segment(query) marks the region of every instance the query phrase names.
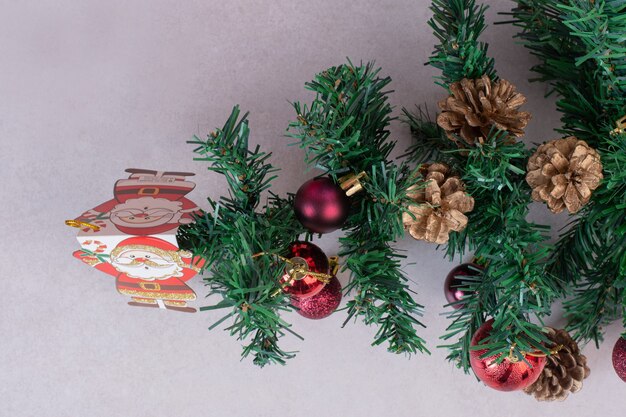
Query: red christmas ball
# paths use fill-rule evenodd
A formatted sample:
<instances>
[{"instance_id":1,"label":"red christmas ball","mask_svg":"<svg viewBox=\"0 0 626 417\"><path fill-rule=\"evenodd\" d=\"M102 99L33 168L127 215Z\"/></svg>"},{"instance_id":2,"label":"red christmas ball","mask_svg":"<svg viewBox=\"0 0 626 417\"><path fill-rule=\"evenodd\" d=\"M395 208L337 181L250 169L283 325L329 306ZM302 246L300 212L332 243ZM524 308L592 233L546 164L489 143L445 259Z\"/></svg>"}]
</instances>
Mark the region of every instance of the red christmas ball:
<instances>
[{"instance_id":1,"label":"red christmas ball","mask_svg":"<svg viewBox=\"0 0 626 417\"><path fill-rule=\"evenodd\" d=\"M297 312L302 316L311 319L321 319L327 317L333 313L339 305L342 297L342 290L340 282L336 277L332 277L329 283L325 285L323 289L316 295L307 298L293 297L291 301L292 305L298 308Z\"/></svg>"},{"instance_id":2,"label":"red christmas ball","mask_svg":"<svg viewBox=\"0 0 626 417\"><path fill-rule=\"evenodd\" d=\"M511 391L524 389L535 382L539 377L544 368L546 362L546 358L526 355L525 358L531 366L521 360L517 362L512 362L508 359L504 359L501 363L497 363L498 355L487 357L481 359L481 356L486 353L486 349L481 350L470 350L470 364L477 377L488 386L500 391ZM471 346L477 346L482 339L488 336L492 329L493 319L484 323L476 332L473 336L471 342Z\"/></svg>"},{"instance_id":3,"label":"red christmas ball","mask_svg":"<svg viewBox=\"0 0 626 417\"><path fill-rule=\"evenodd\" d=\"M466 285L468 280L463 277L474 277L480 275L482 268L478 265L470 263L464 263L453 268L448 274L444 283L444 293L448 303L456 303L452 305L453 308L458 309L462 307L463 303L457 303L459 301L469 293L467 291L462 289Z\"/></svg>"},{"instance_id":4,"label":"red christmas ball","mask_svg":"<svg viewBox=\"0 0 626 417\"><path fill-rule=\"evenodd\" d=\"M617 341L614 347L612 354L612 360L613 366L618 376L626 383L626 338L620 337Z\"/></svg>"},{"instance_id":5,"label":"red christmas ball","mask_svg":"<svg viewBox=\"0 0 626 417\"><path fill-rule=\"evenodd\" d=\"M324 287L324 283L320 281L317 277L304 273L292 273L293 268L298 268L303 270L317 273L328 274L329 268L329 264L328 259L322 250L317 246L309 242L295 241L290 244L288 248L288 253L284 256L292 262L286 265L282 281L284 285L284 291L292 295L303 298L312 296L319 293Z\"/></svg>"},{"instance_id":6,"label":"red christmas ball","mask_svg":"<svg viewBox=\"0 0 626 417\"><path fill-rule=\"evenodd\" d=\"M320 177L305 182L297 191L294 202L294 207L295 215L302 225L311 231L317 233L327 233L335 230L341 227L349 215L350 201L344 191L328 177Z\"/></svg>"}]
</instances>

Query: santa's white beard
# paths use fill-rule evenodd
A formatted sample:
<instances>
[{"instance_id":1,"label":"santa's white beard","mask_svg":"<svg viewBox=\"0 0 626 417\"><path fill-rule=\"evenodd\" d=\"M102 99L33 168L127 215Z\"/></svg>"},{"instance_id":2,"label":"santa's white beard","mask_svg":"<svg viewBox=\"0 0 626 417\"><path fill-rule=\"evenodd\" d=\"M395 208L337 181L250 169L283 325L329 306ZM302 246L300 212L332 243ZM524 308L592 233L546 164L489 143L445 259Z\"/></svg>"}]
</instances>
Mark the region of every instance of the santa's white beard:
<instances>
[{"instance_id":1,"label":"santa's white beard","mask_svg":"<svg viewBox=\"0 0 626 417\"><path fill-rule=\"evenodd\" d=\"M130 258L117 258L112 260L112 264L118 271L123 273L130 277L146 280L160 280L172 277L179 277L183 275L183 269L178 264L166 261L162 259L153 259L150 261L150 265L142 262L138 262Z\"/></svg>"}]
</instances>

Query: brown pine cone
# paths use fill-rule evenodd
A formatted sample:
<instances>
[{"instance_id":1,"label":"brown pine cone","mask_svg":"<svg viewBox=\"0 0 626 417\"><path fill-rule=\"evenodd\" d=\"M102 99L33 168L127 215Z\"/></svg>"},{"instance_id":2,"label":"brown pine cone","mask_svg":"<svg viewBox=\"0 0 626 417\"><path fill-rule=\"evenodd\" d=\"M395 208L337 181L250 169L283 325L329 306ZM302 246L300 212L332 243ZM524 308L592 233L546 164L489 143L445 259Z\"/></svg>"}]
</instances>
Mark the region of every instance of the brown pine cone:
<instances>
[{"instance_id":1,"label":"brown pine cone","mask_svg":"<svg viewBox=\"0 0 626 417\"><path fill-rule=\"evenodd\" d=\"M524 129L531 117L530 113L518 111L519 107L525 103L526 99L510 82L501 79L494 84L486 74L479 79L474 80L466 79L450 84L450 90L452 95L439 102L438 106L442 111L437 118L438 125L446 131L449 138L461 146L458 135L470 146L487 138L492 127L509 132L512 142L514 137L521 137L524 133Z\"/></svg>"},{"instance_id":2,"label":"brown pine cone","mask_svg":"<svg viewBox=\"0 0 626 417\"><path fill-rule=\"evenodd\" d=\"M562 139L556 139L539 146L528 162L526 180L532 189L532 198L536 201L545 201L552 212L559 213L565 208L571 213L575 213L589 201L593 190L598 187L603 176L602 171L602 166L598 152L583 141L572 136Z\"/></svg>"},{"instance_id":3,"label":"brown pine cone","mask_svg":"<svg viewBox=\"0 0 626 417\"><path fill-rule=\"evenodd\" d=\"M420 171L425 180L425 187L421 182L409 188L407 196L419 204L413 204L408 207L409 213L403 213L403 224L413 238L439 244L447 243L450 231L462 231L466 226L469 219L462 213L470 212L474 205L474 199L465 193L465 186L458 176L448 176L450 170L447 165L440 163L422 165Z\"/></svg>"},{"instance_id":4,"label":"brown pine cone","mask_svg":"<svg viewBox=\"0 0 626 417\"><path fill-rule=\"evenodd\" d=\"M590 370L588 366L586 357L582 355L577 344L571 337L567 331L548 328L548 336L553 343L551 349L559 346L563 346L558 352L552 355L548 356L544 369L536 382L523 390L528 394L533 395L539 401L562 401L566 399L570 392L574 393L582 389L583 383L583 379L589 376Z\"/></svg>"}]
</instances>

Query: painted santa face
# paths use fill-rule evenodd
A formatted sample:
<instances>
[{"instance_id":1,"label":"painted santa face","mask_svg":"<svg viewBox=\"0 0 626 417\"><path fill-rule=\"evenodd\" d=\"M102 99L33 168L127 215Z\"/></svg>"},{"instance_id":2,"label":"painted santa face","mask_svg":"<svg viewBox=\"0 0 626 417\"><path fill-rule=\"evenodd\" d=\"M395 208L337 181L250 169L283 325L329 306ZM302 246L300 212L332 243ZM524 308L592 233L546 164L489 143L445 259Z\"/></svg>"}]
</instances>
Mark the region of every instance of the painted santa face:
<instances>
[{"instance_id":1,"label":"painted santa face","mask_svg":"<svg viewBox=\"0 0 626 417\"><path fill-rule=\"evenodd\" d=\"M138 278L146 280L156 280L182 276L184 271L174 260L168 257L159 255L153 252L147 250L135 249L129 249L120 253L116 257L111 259L112 265L119 271L133 278Z\"/></svg>"},{"instance_id":2,"label":"painted santa face","mask_svg":"<svg viewBox=\"0 0 626 417\"><path fill-rule=\"evenodd\" d=\"M178 223L183 213L181 211L182 203L177 201L172 201L162 198L142 197L135 199L130 199L123 203L116 205L110 213L110 220L115 224L121 226L139 228L145 228L163 225L169 223Z\"/></svg>"}]
</instances>

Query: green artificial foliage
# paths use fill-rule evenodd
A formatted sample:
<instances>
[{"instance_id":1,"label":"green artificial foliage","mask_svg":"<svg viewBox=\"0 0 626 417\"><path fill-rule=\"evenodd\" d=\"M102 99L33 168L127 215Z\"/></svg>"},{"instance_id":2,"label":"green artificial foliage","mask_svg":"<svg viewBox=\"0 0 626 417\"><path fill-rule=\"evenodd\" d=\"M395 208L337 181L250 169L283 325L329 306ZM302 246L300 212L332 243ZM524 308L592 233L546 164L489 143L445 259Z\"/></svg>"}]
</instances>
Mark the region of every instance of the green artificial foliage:
<instances>
[{"instance_id":1,"label":"green artificial foliage","mask_svg":"<svg viewBox=\"0 0 626 417\"><path fill-rule=\"evenodd\" d=\"M379 327L373 344L377 345L387 342L389 351L397 353L412 353L426 350L423 339L418 336L416 328L424 325L416 318L422 314L422 307L413 300L407 278L401 269L401 260L405 257L390 245L404 234L402 214L412 202L407 196L407 189L420 183L420 175L415 167L390 161L388 157L396 144L388 140L392 109L388 101L388 85L392 80L388 77L382 77L372 63L356 66L349 62L344 65L330 68L318 74L313 81L306 84L306 88L316 93L315 99L308 105L293 103L298 118L290 124L288 132L306 152L305 163L314 165L336 180L343 175L365 173L361 180L364 190L352 196L352 211L343 228L345 236L340 239L342 261L351 278L345 290L354 293L354 298L348 302L346 323L352 318L362 318L364 323Z\"/></svg>"},{"instance_id":2,"label":"green artificial foliage","mask_svg":"<svg viewBox=\"0 0 626 417\"><path fill-rule=\"evenodd\" d=\"M450 233L446 249L449 259L460 258L470 250L485 267L479 276L467 278L464 289L468 295L446 314L451 321L443 338L449 359L468 372L471 335L489 318L494 318L492 333L479 346L502 361L510 355L524 361L524 353L538 350L549 353L544 345L549 341L542 329L542 318L550 314L551 303L574 287L573 297L565 303L571 327L580 339L601 339L601 326L626 313L626 133L613 132L615 121L626 113L625 93L626 66L624 1L518 1L513 23L524 29L520 36L541 62L534 68L561 97L558 104L564 123L560 132L582 138L601 152L605 181L554 247L547 243L549 228L526 220L532 193L524 178L530 151L508 131L493 128L486 137L471 144L456 136L453 141L423 109L403 112L415 140L400 163L389 158L396 145L390 138L392 108L388 101L390 78L382 76L373 63L354 65L351 61L318 73L305 87L316 95L310 104L293 103L296 116L287 129L287 136L305 151L305 162L340 184L348 176L358 175L363 189L350 197L352 207L339 239L342 269L351 277L343 291L353 295L346 307L346 323L359 320L376 328L373 345L386 344L389 351L399 353L429 352L418 333L423 307L417 303L401 265L406 256L392 246L405 235L403 217L415 203L409 195L426 184L420 170L424 163L443 162L461 178L475 202L464 231ZM269 163L270 154L249 146L248 118L235 107L223 127L203 138L194 137L196 160L208 163L208 169L226 177L228 196L208 201L209 209L196 216L195 223L179 227L179 245L204 259L205 281L217 302L200 310L225 310L225 314L211 328L224 324L227 330L243 344L243 357L252 356L256 365L283 364L295 354L279 347L282 335L298 335L284 318L294 311L281 283L286 268L282 256L292 241L313 236L295 219L293 193L281 198L269 190L277 170ZM485 27L485 8L472 0L432 0L433 18L429 21L438 42L428 63L442 72L435 82L443 87L442 95L448 95L452 83L487 76L493 83L499 81L487 44L478 40Z\"/></svg>"},{"instance_id":3,"label":"green artificial foliage","mask_svg":"<svg viewBox=\"0 0 626 417\"><path fill-rule=\"evenodd\" d=\"M442 75L438 78L442 86L446 87L450 84L462 78L476 79L487 74L493 81L498 80L494 67L494 60L487 55L488 45L478 40L486 27L484 15L487 8L485 5L477 6L474 1L463 1L433 0L431 7L434 15L428 23L439 43L435 46L435 50L429 61L430 65L442 71Z\"/></svg>"},{"instance_id":4,"label":"green artificial foliage","mask_svg":"<svg viewBox=\"0 0 626 417\"><path fill-rule=\"evenodd\" d=\"M290 136L306 149L307 163L314 163L337 181L340 175L365 172L361 180L364 190L352 197L352 211L344 227L346 235L340 239L342 261L352 277L344 291L354 293L354 298L348 302L346 322L358 318L368 325L377 326L374 345L387 343L389 351L408 354L426 351L423 339L417 334L423 307L414 301L407 278L401 269L402 255L390 245L404 233L402 216L411 202L407 195L408 187L419 186L420 178L417 169L405 164L397 165L387 159L395 144L388 140L391 108L387 101L389 91L384 91L391 79L380 77L372 64L356 66L350 63L321 72L307 87L318 94L311 106L294 105L299 116L289 127ZM269 162L270 155L257 148L249 151L247 114L239 118L239 110L236 106L224 126L202 139L196 137L190 143L197 145L195 159L209 163L209 170L223 174L229 186L229 196L216 201L208 199L210 209L195 217L196 223L179 228L181 248L191 250L206 261L204 269L210 271L205 280L220 302L200 310L227 309L228 313L210 328L229 320L233 321L226 329L240 340L245 341L243 357L253 354L255 364L282 363L295 355L278 347L278 339L287 333L296 334L281 315L294 311L280 284L285 265L274 257L259 254L284 255L289 244L303 234L310 235L295 218L292 193L283 199L269 191L276 170ZM270 198L260 207L263 191L268 191Z\"/></svg>"},{"instance_id":5,"label":"green artificial foliage","mask_svg":"<svg viewBox=\"0 0 626 417\"><path fill-rule=\"evenodd\" d=\"M563 283L545 271L545 261L552 248L546 243L548 227L530 222L526 219L531 201L529 186L525 182L525 168L529 153L520 141L512 141L510 133L493 128L487 138L468 145L458 136L459 146L419 107L416 113L405 110L406 119L416 143L409 150L409 159L418 163L428 162L434 159L445 161L459 174L466 186L466 190L475 200L474 210L468 214L469 224L463 231L451 233L446 252L450 258L461 257L468 249L485 264L482 275L466 282L464 288L469 295L464 298L460 308L447 314L451 322L443 338L450 351L448 358L465 370L469 370L470 341L476 330L489 318L494 318L493 330L480 347L489 350L485 355L499 354L502 361L510 352L519 359L527 352L537 349L546 351L542 344L547 339L540 325L531 322L531 317L539 320L550 313L551 302L559 295ZM493 82L498 80L493 59L487 56L487 44L478 40L485 27L484 18L485 6L478 6L474 0L434 0L432 6L434 15L430 22L438 42L429 63L443 72L437 83L447 89L450 85L465 78L476 79L486 74Z\"/></svg>"},{"instance_id":6,"label":"green artificial foliage","mask_svg":"<svg viewBox=\"0 0 626 417\"><path fill-rule=\"evenodd\" d=\"M285 265L271 256L253 256L260 253L284 254L289 244L305 232L293 213L293 195L283 198L272 194L260 209L261 193L269 188L276 171L269 162L270 154L262 152L258 146L253 150L249 150L249 132L247 114L239 118L239 108L235 107L223 128L217 130L204 139L196 137L189 143L197 145L194 151L198 156L195 160L209 162L209 170L223 174L227 179L230 195L217 201L207 199L210 209L195 217L195 223L179 227L178 237L181 248L193 251L205 260L204 269L210 270L210 276L204 278L211 289L211 295L218 295L221 299L217 304L200 310L227 309L228 313L210 328L214 328L229 319L233 322L226 328L230 333L247 344L243 346L243 357L253 354L255 364L263 366L269 363L284 364L285 360L293 357L295 353L282 350L278 345L279 338L287 333L295 334L279 313L291 311L288 298L283 292L280 282Z\"/></svg>"},{"instance_id":7,"label":"green artificial foliage","mask_svg":"<svg viewBox=\"0 0 626 417\"><path fill-rule=\"evenodd\" d=\"M626 326L626 134L617 131L611 134L618 120L626 115L626 1L622 0L517 0L510 23L520 28L519 38L540 62L532 68L538 75L537 81L548 82L558 97L557 108L562 114L561 120L563 124L557 131L562 134L577 136L599 151L604 169L604 182L593 193L590 201L570 222L550 256L550 269L553 274L565 279L573 290L573 297L565 303L568 327L577 339L584 341L593 340L597 346L602 339L603 327L621 316Z\"/></svg>"}]
</instances>

